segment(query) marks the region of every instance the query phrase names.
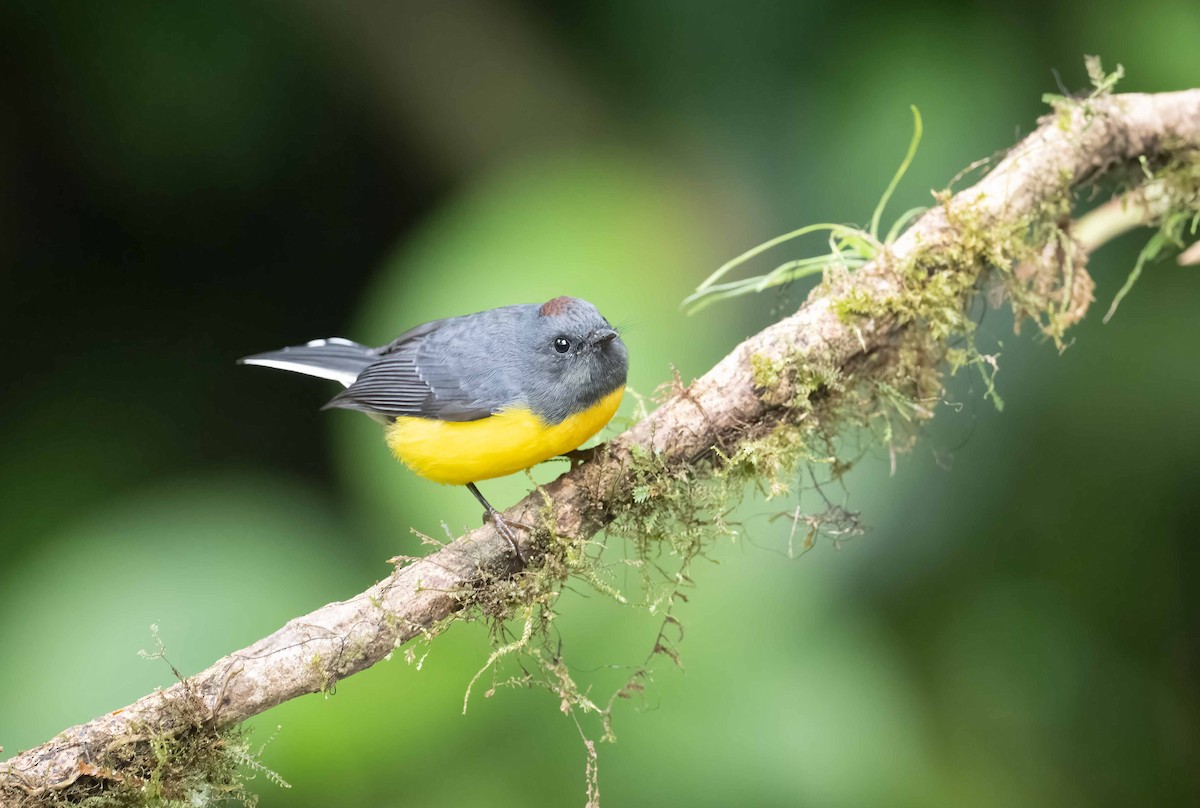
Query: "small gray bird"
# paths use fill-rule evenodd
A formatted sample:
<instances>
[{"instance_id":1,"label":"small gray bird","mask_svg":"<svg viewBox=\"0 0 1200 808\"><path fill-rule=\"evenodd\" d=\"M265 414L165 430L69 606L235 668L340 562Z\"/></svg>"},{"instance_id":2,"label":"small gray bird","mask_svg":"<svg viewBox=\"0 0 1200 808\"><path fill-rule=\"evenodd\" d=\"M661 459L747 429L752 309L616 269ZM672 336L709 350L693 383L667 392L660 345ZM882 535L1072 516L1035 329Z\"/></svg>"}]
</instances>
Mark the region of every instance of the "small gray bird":
<instances>
[{"instance_id":1,"label":"small gray bird","mask_svg":"<svg viewBox=\"0 0 1200 808\"><path fill-rule=\"evenodd\" d=\"M543 304L513 305L427 323L408 331L384 347L372 348L337 337L242 358L240 363L278 368L336 381L347 387L324 406L359 410L386 424L385 439L395 456L418 475L440 483L466 485L523 563L514 532L479 491L475 482L517 472L577 448L607 424L617 410L625 388L628 364L627 349L615 330L591 303L572 297L557 297Z\"/></svg>"}]
</instances>

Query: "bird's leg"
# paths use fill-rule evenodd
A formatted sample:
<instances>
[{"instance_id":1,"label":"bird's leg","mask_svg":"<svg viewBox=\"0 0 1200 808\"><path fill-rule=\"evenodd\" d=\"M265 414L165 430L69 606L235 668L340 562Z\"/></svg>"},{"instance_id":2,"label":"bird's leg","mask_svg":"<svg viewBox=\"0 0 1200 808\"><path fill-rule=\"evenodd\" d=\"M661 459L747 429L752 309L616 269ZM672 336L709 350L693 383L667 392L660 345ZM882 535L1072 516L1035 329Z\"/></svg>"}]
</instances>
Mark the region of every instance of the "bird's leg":
<instances>
[{"instance_id":1,"label":"bird's leg","mask_svg":"<svg viewBox=\"0 0 1200 808\"><path fill-rule=\"evenodd\" d=\"M483 496L474 483L467 483L466 486L485 509L487 519L491 520L496 530L510 545L517 559L524 565L525 560L521 552L511 525L501 515Z\"/></svg>"}]
</instances>

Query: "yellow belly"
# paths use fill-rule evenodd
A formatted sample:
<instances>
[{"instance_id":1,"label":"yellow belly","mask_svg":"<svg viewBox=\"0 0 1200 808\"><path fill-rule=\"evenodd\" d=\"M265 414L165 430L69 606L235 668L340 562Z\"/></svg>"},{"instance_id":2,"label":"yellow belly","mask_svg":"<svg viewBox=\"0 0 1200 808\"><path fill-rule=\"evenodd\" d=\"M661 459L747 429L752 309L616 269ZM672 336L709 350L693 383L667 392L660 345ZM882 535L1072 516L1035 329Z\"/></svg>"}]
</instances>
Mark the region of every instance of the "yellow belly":
<instances>
[{"instance_id":1,"label":"yellow belly","mask_svg":"<svg viewBox=\"0 0 1200 808\"><path fill-rule=\"evenodd\" d=\"M615 414L623 394L623 386L606 396L592 408L567 418L559 424L547 425L527 409L508 410L476 421L453 422L413 417L401 417L386 428L386 440L394 455L418 475L444 484L463 484L503 476L523 470L547 459L575 449L598 432Z\"/></svg>"}]
</instances>

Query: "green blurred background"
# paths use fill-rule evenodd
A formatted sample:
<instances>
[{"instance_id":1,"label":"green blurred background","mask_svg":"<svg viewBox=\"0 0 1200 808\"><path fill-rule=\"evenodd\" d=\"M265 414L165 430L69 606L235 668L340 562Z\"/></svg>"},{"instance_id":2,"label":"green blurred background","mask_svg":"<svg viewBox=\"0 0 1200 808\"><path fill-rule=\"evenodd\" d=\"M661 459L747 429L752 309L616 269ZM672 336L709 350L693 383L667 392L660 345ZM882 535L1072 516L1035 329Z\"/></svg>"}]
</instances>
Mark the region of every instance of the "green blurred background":
<instances>
[{"instance_id":1,"label":"green blurred background","mask_svg":"<svg viewBox=\"0 0 1200 808\"><path fill-rule=\"evenodd\" d=\"M955 3L446 0L442 2L84 3L0 2L0 331L6 368L0 422L0 742L6 756L172 681L165 664L138 659L156 622L171 661L187 674L322 603L354 594L388 572L387 556L422 551L408 527L439 536L478 523L478 508L466 493L418 480L390 460L375 425L351 412L318 413L329 384L233 364L243 354L336 334L378 343L423 320L567 293L589 298L626 331L633 387L648 394L677 367L686 379L701 373L742 338L796 305L803 288L718 306L687 319L676 304L720 262L763 239L809 221L864 222L905 149L911 103L924 113L926 137L893 211L923 203L965 165L1006 147L1035 124L1042 92L1085 86L1084 53L1127 66L1126 90L1162 91L1200 85L1200 7L1192 0ZM1200 799L1200 583L1196 331L1200 274L1165 262L1149 271L1110 326L1090 316L1063 357L990 311L983 319L985 349L1002 341L1000 415L968 381L891 479L885 452L875 452L849 480L850 501L872 528L863 538L787 560L787 526L766 517L796 502L746 505L744 541L719 546L683 610L685 673L662 664L645 698L618 709L618 743L600 746L600 785L606 805L919 806L1195 805ZM503 690L459 715L465 686L490 651L481 626L458 626L432 644L421 670L397 659L254 721L256 741L282 727L263 759L295 786L285 792L258 778L263 806L582 805L585 754L576 729L545 691ZM565 651L580 678L644 659L655 627L644 615L575 593L563 602ZM1093 259L1100 308L1120 286L1144 234L1107 248ZM520 475L483 488L497 505L513 503L531 484Z\"/></svg>"}]
</instances>

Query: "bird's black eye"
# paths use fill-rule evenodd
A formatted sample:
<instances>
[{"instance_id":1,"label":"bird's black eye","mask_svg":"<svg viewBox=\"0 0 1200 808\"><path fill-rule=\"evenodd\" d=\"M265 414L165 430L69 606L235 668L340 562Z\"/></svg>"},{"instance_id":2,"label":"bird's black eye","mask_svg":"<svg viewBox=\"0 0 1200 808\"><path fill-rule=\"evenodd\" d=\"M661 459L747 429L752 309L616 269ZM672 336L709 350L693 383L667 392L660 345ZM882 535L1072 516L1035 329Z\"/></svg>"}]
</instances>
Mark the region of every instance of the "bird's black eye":
<instances>
[{"instance_id":1,"label":"bird's black eye","mask_svg":"<svg viewBox=\"0 0 1200 808\"><path fill-rule=\"evenodd\" d=\"M570 349L571 345L570 341L564 337L557 337L553 344L556 351L560 353L565 353Z\"/></svg>"}]
</instances>

